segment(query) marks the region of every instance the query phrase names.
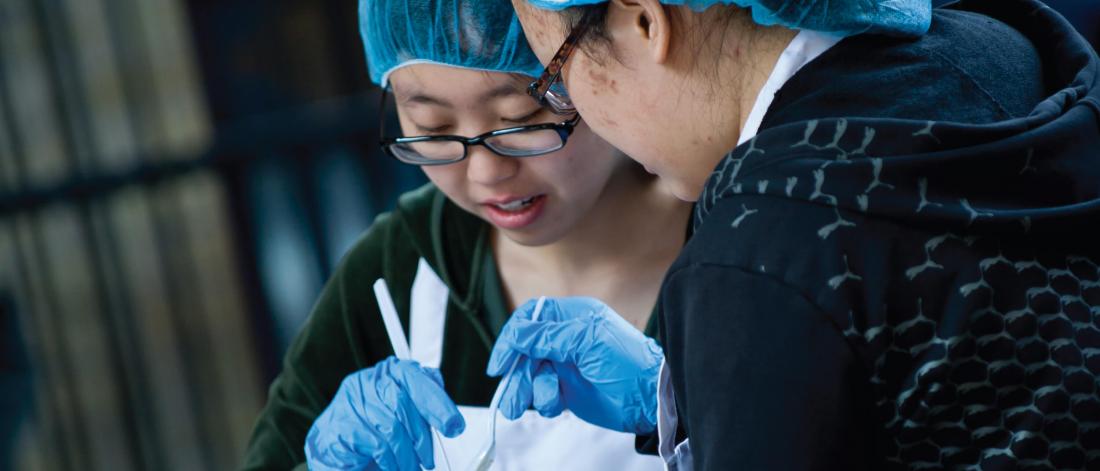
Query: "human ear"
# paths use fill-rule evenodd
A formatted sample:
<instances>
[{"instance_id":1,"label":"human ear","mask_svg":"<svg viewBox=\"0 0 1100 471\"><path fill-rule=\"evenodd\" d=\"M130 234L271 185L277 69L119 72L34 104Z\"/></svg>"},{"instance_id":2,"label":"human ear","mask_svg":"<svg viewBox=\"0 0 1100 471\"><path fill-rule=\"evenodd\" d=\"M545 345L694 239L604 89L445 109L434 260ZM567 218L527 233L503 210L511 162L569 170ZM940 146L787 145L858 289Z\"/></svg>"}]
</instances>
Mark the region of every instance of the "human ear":
<instances>
[{"instance_id":1,"label":"human ear","mask_svg":"<svg viewBox=\"0 0 1100 471\"><path fill-rule=\"evenodd\" d=\"M612 0L608 7L608 29L616 39L623 41L629 41L641 48L655 63L662 64L667 61L672 32L670 10L658 0Z\"/></svg>"}]
</instances>

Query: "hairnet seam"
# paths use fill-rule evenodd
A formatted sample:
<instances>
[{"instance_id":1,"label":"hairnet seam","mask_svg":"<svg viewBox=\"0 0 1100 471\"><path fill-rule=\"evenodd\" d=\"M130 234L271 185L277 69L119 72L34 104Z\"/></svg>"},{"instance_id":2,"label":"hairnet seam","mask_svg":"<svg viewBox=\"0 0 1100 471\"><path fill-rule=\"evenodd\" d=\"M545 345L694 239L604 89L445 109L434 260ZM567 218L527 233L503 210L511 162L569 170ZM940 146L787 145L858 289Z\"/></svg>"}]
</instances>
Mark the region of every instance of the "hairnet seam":
<instances>
[{"instance_id":1,"label":"hairnet seam","mask_svg":"<svg viewBox=\"0 0 1100 471\"><path fill-rule=\"evenodd\" d=\"M427 59L412 59L393 66L382 75L379 82L379 86L384 88L388 86L388 79L391 74L398 69L414 65L423 64L437 65L466 70L495 73L502 73L506 74L513 73L530 76L533 80L535 76L521 72L508 72L497 69L493 69L458 65Z\"/></svg>"}]
</instances>

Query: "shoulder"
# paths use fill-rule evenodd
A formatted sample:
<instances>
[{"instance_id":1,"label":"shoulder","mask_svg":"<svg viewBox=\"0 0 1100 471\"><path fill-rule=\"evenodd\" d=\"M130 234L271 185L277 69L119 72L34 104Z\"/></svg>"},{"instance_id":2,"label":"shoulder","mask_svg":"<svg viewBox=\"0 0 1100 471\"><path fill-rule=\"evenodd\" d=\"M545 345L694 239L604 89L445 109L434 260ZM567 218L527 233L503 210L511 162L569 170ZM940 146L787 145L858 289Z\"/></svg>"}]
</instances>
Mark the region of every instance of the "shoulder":
<instances>
[{"instance_id":1,"label":"shoulder","mask_svg":"<svg viewBox=\"0 0 1100 471\"><path fill-rule=\"evenodd\" d=\"M1026 116L1045 95L1040 56L1033 44L1021 32L994 18L977 13L947 9L936 9L929 33L915 40L867 34L846 38L799 71L778 93L761 128L812 119L840 117L902 118L906 119L986 123Z\"/></svg>"},{"instance_id":2,"label":"shoulder","mask_svg":"<svg viewBox=\"0 0 1100 471\"><path fill-rule=\"evenodd\" d=\"M403 312L409 300L408 288L412 286L420 266L421 258L450 289L464 294L471 284L466 278L468 267L477 261L478 249L486 244L486 223L453 203L434 185L428 184L420 188L403 194L392 211L378 216L374 222L348 251L333 276L334 284L338 286L352 281L356 287L383 277L389 285L399 311Z\"/></svg>"},{"instance_id":3,"label":"shoulder","mask_svg":"<svg viewBox=\"0 0 1100 471\"><path fill-rule=\"evenodd\" d=\"M389 353L388 344L378 311L372 287L378 279L385 279L400 316L405 317L409 303L409 290L418 269L418 260L424 256L414 234L430 223L431 203L439 192L429 185L402 195L398 204L392 211L380 214L347 251L322 290L303 329L288 353L288 360L308 361L320 351L337 351L342 360L353 362L329 373L335 374L326 385L337 384L342 375L374 363ZM348 343L334 342L333 339L354 339ZM307 360L296 360L304 354Z\"/></svg>"},{"instance_id":4,"label":"shoulder","mask_svg":"<svg viewBox=\"0 0 1100 471\"><path fill-rule=\"evenodd\" d=\"M418 226L429 222L427 205L423 204L431 192L429 188L423 188L402 195L398 206L390 211L379 214L372 223L359 237L346 253L337 270L337 274L345 275L367 271L381 272L383 267L396 256L403 255L410 251L417 251L414 242L409 235ZM412 205L405 205L405 201L412 201Z\"/></svg>"},{"instance_id":5,"label":"shoulder","mask_svg":"<svg viewBox=\"0 0 1100 471\"><path fill-rule=\"evenodd\" d=\"M828 290L830 277L845 272L844 251L849 244L858 244L852 239L872 237L863 231L851 230L866 224L862 215L838 211L834 208L809 202L752 193L724 196L714 202L669 272L666 280L681 279L680 286L695 291L714 289L700 284L720 285L719 291L733 292L741 290L738 284L749 283L764 291L760 286L771 286L772 292L798 297L839 325L847 311L830 309L831 305L821 303ZM697 276L703 266L710 276ZM750 296L753 302L767 302L755 296Z\"/></svg>"},{"instance_id":6,"label":"shoulder","mask_svg":"<svg viewBox=\"0 0 1100 471\"><path fill-rule=\"evenodd\" d=\"M670 271L699 265L720 266L730 273L729 279L743 279L750 274L769 280L804 298L823 312L837 325L847 325L850 311L869 295L880 296L884 291L883 280L897 276L903 268L919 264L923 249L924 231L900 225L892 220L834 206L824 201L809 201L747 192L742 194L728 195L715 201Z\"/></svg>"},{"instance_id":7,"label":"shoulder","mask_svg":"<svg viewBox=\"0 0 1100 471\"><path fill-rule=\"evenodd\" d=\"M708 205L706 213L702 216L676 264L707 264L737 267L751 271L767 272L769 266L777 266L774 259L784 254L792 260L823 250L827 246L835 245L838 238L860 235L857 231L847 230L863 220L862 215L839 212L833 207L802 200L757 193L758 188L744 188L744 193L724 195Z\"/></svg>"},{"instance_id":8,"label":"shoulder","mask_svg":"<svg viewBox=\"0 0 1100 471\"><path fill-rule=\"evenodd\" d=\"M365 270L379 272L385 267L411 264L415 266L417 258L430 256L432 243L431 237L434 230L439 228L444 208L452 206L440 190L430 183L419 188L402 194L393 210L378 215L371 225L360 236L347 252L338 269L338 273L348 274Z\"/></svg>"},{"instance_id":9,"label":"shoulder","mask_svg":"<svg viewBox=\"0 0 1100 471\"><path fill-rule=\"evenodd\" d=\"M371 224L348 249L334 271L317 306L342 309L373 307L375 302L371 288L376 279L385 279L401 313L407 304L408 289L415 277L418 266L418 259L431 259L433 226L439 226L440 216L432 208L445 203L446 199L438 189L429 184L401 195L396 206L390 211L379 214Z\"/></svg>"}]
</instances>

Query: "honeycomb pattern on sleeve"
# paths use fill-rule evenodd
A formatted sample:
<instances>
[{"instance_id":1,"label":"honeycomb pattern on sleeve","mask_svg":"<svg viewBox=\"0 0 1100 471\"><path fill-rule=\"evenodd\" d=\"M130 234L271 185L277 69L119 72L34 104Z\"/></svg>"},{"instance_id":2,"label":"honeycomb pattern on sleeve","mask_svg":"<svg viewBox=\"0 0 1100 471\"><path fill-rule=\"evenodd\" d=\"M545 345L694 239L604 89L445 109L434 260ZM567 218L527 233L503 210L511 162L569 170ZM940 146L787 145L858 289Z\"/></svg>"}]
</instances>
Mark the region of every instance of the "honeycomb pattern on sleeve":
<instances>
[{"instance_id":1,"label":"honeycomb pattern on sleeve","mask_svg":"<svg viewBox=\"0 0 1100 471\"><path fill-rule=\"evenodd\" d=\"M721 198L736 198L734 218L706 224L721 224L729 231L742 231L761 221L775 199L799 200L827 207L831 216L819 223L800 222L806 231L795 240L821 245L823 264L837 269L805 282L809 291L826 294L831 309L845 309L839 320L849 341L866 352L887 449L884 459L896 469L1091 469L1100 470L1100 262L1053 247L1034 247L1005 241L1024 240L1041 221L1009 211L983 207L966 196L942 191L935 174L925 174L888 155L893 142L931 150L957 139L947 125L933 122L884 126L832 118L791 125L758 136L728 155L711 177L697 207L697 226ZM897 242L896 250L913 256L888 277L899 295L888 299L885 306L866 306L864 288L869 276L854 249L836 250L838 240L859 229L864 217L885 214L914 220L947 221L943 231L930 236L917 234ZM998 179L1012 185L1040 172L1044 149L1032 147L991 157L999 163L985 167L998 174L971 176Z\"/></svg>"}]
</instances>

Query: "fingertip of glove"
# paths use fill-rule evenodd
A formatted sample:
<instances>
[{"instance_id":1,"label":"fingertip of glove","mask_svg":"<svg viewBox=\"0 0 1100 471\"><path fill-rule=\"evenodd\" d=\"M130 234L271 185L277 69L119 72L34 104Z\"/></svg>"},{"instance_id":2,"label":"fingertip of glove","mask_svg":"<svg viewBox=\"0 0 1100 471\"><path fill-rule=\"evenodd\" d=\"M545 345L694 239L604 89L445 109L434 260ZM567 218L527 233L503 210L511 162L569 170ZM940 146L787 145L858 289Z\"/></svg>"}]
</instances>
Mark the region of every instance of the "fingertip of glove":
<instances>
[{"instance_id":1,"label":"fingertip of glove","mask_svg":"<svg viewBox=\"0 0 1100 471\"><path fill-rule=\"evenodd\" d=\"M554 418L559 416L563 411L562 409L554 407L556 408L552 408L542 409L536 408L536 409L540 415L545 418Z\"/></svg>"},{"instance_id":2,"label":"fingertip of glove","mask_svg":"<svg viewBox=\"0 0 1100 471\"><path fill-rule=\"evenodd\" d=\"M443 425L441 432L446 438L454 438L464 432L466 424L462 415L460 414L455 414L448 419Z\"/></svg>"},{"instance_id":3,"label":"fingertip of glove","mask_svg":"<svg viewBox=\"0 0 1100 471\"><path fill-rule=\"evenodd\" d=\"M491 377L495 377L503 375L507 370L506 365L510 365L512 362L507 360L514 356L509 354L511 351L494 349L486 369L486 374Z\"/></svg>"},{"instance_id":4,"label":"fingertip of glove","mask_svg":"<svg viewBox=\"0 0 1100 471\"><path fill-rule=\"evenodd\" d=\"M500 411L503 416L509 420L513 421L518 419L522 415L523 411L515 407L509 407L505 405L501 405Z\"/></svg>"}]
</instances>

